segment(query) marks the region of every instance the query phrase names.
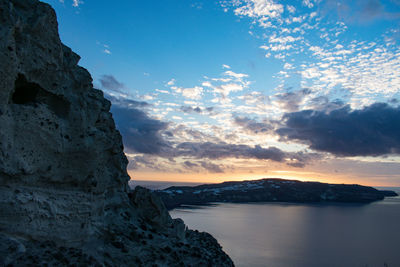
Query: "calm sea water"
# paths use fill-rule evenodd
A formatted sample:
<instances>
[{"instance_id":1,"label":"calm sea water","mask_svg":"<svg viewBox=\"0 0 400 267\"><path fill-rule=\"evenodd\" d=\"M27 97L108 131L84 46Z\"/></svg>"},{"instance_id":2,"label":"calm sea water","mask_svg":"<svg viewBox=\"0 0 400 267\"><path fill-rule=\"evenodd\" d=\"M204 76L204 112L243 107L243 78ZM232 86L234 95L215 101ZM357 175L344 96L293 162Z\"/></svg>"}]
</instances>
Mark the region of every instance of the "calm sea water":
<instances>
[{"instance_id":1,"label":"calm sea water","mask_svg":"<svg viewBox=\"0 0 400 267\"><path fill-rule=\"evenodd\" d=\"M231 257L237 266L310 267L333 266L346 267L361 266L366 267L381 266L400 267L400 198L396 197L365 205L351 205L347 204L337 205L303 204L271 203L245 204L219 204L198 208L181 208L171 211L171 217L176 218L182 218L190 228L211 233L219 242Z\"/></svg>"}]
</instances>

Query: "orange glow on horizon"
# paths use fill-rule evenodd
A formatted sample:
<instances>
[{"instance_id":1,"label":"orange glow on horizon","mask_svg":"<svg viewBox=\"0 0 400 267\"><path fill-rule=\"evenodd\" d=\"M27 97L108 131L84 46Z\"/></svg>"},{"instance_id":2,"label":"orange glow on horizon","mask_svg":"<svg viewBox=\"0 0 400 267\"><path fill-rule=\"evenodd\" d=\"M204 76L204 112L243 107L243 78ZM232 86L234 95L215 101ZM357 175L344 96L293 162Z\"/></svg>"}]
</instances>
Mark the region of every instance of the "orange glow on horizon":
<instances>
[{"instance_id":1,"label":"orange glow on horizon","mask_svg":"<svg viewBox=\"0 0 400 267\"><path fill-rule=\"evenodd\" d=\"M303 171L304 172L281 170L276 170L264 174L260 173L212 173L214 174L206 173L173 173L151 172L146 172L128 171L129 174L132 180L149 181L178 182L209 183L219 183L227 181L231 181L254 180L266 178L278 178L305 181L311 181L327 183L342 184L358 184L366 186L376 186L399 187L400 184L387 181L371 180L371 179L354 176L326 174L326 175L320 173Z\"/></svg>"}]
</instances>

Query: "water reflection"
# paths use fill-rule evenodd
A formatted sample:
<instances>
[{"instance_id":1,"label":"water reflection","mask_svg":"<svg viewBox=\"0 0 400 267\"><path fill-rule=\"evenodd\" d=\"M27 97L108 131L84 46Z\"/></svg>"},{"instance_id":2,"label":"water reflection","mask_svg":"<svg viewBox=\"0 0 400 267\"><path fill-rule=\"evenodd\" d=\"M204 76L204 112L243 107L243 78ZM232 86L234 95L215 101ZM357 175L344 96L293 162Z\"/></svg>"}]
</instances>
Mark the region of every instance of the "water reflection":
<instances>
[{"instance_id":1,"label":"water reflection","mask_svg":"<svg viewBox=\"0 0 400 267\"><path fill-rule=\"evenodd\" d=\"M233 259L237 266L275 266L279 267L298 266L382 266L386 263L390 266L400 266L400 232L399 228L400 216L400 197L392 198L366 205L313 205L280 203L236 204L221 204L214 206L209 206L194 210L186 209L176 209L171 212L172 217L181 217L190 228L209 232L216 237L226 251Z\"/></svg>"}]
</instances>

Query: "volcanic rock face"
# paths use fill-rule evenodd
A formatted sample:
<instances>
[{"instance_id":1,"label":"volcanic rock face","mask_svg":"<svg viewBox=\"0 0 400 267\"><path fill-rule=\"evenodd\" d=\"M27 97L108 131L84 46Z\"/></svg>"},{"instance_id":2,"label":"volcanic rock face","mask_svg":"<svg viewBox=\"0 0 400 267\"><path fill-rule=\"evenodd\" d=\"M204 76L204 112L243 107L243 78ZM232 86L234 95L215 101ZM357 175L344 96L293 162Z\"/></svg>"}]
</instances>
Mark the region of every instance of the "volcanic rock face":
<instances>
[{"instance_id":1,"label":"volcanic rock face","mask_svg":"<svg viewBox=\"0 0 400 267\"><path fill-rule=\"evenodd\" d=\"M128 187L127 160L124 154L121 137L114 124L110 110L110 102L104 99L102 92L93 88L91 76L85 69L76 65L81 58L60 42L56 16L50 6L35 0L0 0L0 265L12 263L16 265L51 263L58 264L79 263L97 265L150 265L154 264L169 265L181 264L199 265L210 264L231 266L232 262L215 240L209 235L188 230L181 220L172 220L161 201L144 188L138 188L132 192Z\"/></svg>"}]
</instances>

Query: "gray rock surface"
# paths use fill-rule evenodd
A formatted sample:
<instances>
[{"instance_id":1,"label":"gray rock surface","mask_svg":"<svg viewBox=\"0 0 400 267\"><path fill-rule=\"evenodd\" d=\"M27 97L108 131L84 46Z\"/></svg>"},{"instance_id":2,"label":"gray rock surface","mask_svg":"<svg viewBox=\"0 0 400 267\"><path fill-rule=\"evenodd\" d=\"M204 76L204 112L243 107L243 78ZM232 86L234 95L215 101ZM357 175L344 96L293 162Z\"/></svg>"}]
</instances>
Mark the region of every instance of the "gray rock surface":
<instances>
[{"instance_id":1,"label":"gray rock surface","mask_svg":"<svg viewBox=\"0 0 400 267\"><path fill-rule=\"evenodd\" d=\"M93 88L91 76L85 69L77 65L80 57L60 42L56 15L51 7L36 0L0 0L0 266L10 264L18 266L51 264L58 265L76 264L80 266L143 266L205 265L232 266L232 262L212 236L187 229L182 220L173 220L158 197L146 189L137 187L133 192L128 186L127 160L124 154L121 137L115 126L110 109L110 102L104 99L102 92Z\"/></svg>"}]
</instances>

